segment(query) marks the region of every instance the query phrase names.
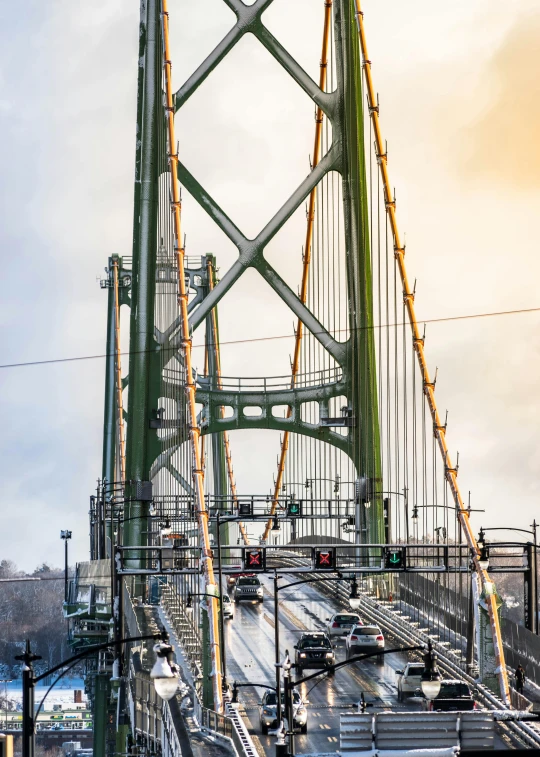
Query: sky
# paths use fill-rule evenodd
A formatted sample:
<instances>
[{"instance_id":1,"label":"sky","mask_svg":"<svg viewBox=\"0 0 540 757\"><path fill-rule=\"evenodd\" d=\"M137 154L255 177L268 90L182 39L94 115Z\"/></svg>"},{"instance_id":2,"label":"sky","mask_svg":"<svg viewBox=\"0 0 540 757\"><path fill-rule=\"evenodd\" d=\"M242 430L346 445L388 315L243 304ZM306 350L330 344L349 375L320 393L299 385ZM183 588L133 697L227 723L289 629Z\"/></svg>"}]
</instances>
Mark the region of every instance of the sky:
<instances>
[{"instance_id":1,"label":"sky","mask_svg":"<svg viewBox=\"0 0 540 757\"><path fill-rule=\"evenodd\" d=\"M420 320L540 307L537 219L540 196L540 65L536 49L540 31L540 0L456 0L451 4L420 0L364 0L364 18L384 136L388 141L389 169L397 194L400 227L406 232L408 274L417 281L416 304ZM68 357L100 355L105 351L106 294L99 286L109 254L131 254L138 22L138 4L133 0L46 3L26 0L0 6L0 249L3 281L0 320L3 365ZM460 451L460 486L471 493L473 508L486 509L472 523L525 528L539 516L540 312L433 324L427 328L426 350L430 366L438 366L437 400L449 413L448 440L453 453ZM104 361L92 360L0 369L0 470L1 490L0 556L29 569L41 562L63 563L60 529L72 529L71 558L83 561L88 555L88 499L101 472ZM246 37L177 118L177 130L187 164L249 237L255 235L307 172L312 143L313 105L253 41ZM234 18L221 0L173 0L170 4L175 86L179 86L230 27ZM292 333L292 317L249 271L219 312L223 340ZM316 78L321 34L322 0L275 0L264 22ZM289 344L283 349L237 346L222 349L225 374L279 375L288 371ZM201 222L200 211L187 199L183 219L190 254L216 253L223 274L236 252L218 231ZM250 472L259 455L276 454L275 443L262 432L256 443L244 434L235 439L240 490L251 488ZM300 219L293 219L290 230L268 253L294 279L300 267L282 252L298 234Z\"/></svg>"}]
</instances>

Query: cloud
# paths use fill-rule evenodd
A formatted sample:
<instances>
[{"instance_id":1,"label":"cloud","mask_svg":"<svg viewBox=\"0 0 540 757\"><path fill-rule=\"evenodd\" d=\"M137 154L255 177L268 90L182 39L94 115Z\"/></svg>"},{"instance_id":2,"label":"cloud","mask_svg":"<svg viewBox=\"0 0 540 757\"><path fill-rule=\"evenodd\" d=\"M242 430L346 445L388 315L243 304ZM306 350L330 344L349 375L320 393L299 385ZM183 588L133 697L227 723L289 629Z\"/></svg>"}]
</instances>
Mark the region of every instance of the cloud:
<instances>
[{"instance_id":1,"label":"cloud","mask_svg":"<svg viewBox=\"0 0 540 757\"><path fill-rule=\"evenodd\" d=\"M538 41L540 37L540 15L539 11L521 16L513 24L480 75L479 85L475 89L480 91L482 100L487 95L488 101L467 127L457 136L460 155L457 167L467 180L489 178L525 189L538 186L540 179L540 151L537 140L540 127L540 59L538 55ZM474 110L474 102L466 102L467 95L460 94L457 99L457 111L463 119L463 115Z\"/></svg>"}]
</instances>

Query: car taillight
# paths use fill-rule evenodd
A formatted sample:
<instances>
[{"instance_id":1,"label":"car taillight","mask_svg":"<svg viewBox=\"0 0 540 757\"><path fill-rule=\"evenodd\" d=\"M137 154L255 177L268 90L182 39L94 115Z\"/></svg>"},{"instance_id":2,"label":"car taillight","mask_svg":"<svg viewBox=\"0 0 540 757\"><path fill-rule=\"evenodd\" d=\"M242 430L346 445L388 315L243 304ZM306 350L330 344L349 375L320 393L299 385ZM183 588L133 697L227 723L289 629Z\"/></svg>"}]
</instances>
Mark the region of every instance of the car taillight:
<instances>
[{"instance_id":1,"label":"car taillight","mask_svg":"<svg viewBox=\"0 0 540 757\"><path fill-rule=\"evenodd\" d=\"M376 638L377 641L384 641L384 639L383 635L378 635Z\"/></svg>"},{"instance_id":2,"label":"car taillight","mask_svg":"<svg viewBox=\"0 0 540 757\"><path fill-rule=\"evenodd\" d=\"M338 622L333 622L332 627L334 628L338 628L339 626Z\"/></svg>"},{"instance_id":3,"label":"car taillight","mask_svg":"<svg viewBox=\"0 0 540 757\"><path fill-rule=\"evenodd\" d=\"M477 702L474 702L473 707L474 710L478 709Z\"/></svg>"},{"instance_id":4,"label":"car taillight","mask_svg":"<svg viewBox=\"0 0 540 757\"><path fill-rule=\"evenodd\" d=\"M358 640L358 637L353 635L349 638L352 640Z\"/></svg>"}]
</instances>

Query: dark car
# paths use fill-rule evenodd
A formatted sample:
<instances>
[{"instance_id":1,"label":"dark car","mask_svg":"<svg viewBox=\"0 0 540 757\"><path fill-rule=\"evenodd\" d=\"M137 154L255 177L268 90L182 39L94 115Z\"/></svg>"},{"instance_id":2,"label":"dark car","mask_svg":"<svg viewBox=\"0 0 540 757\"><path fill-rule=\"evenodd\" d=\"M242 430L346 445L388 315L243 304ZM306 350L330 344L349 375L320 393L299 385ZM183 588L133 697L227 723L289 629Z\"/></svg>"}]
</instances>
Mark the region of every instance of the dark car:
<instances>
[{"instance_id":1,"label":"dark car","mask_svg":"<svg viewBox=\"0 0 540 757\"><path fill-rule=\"evenodd\" d=\"M329 637L324 633L304 633L295 647L295 660L297 672L300 676L304 669L323 669L335 665L335 656ZM331 676L335 671L330 671Z\"/></svg>"},{"instance_id":2,"label":"dark car","mask_svg":"<svg viewBox=\"0 0 540 757\"><path fill-rule=\"evenodd\" d=\"M234 602L237 603L242 600L247 600L256 601L259 603L263 603L263 587L258 577L254 576L242 576L237 579L233 591Z\"/></svg>"},{"instance_id":3,"label":"dark car","mask_svg":"<svg viewBox=\"0 0 540 757\"><path fill-rule=\"evenodd\" d=\"M467 711L476 709L476 705L469 686L463 681L456 679L446 679L441 681L441 688L437 697L432 700L424 699L423 702L424 709L431 711Z\"/></svg>"}]
</instances>

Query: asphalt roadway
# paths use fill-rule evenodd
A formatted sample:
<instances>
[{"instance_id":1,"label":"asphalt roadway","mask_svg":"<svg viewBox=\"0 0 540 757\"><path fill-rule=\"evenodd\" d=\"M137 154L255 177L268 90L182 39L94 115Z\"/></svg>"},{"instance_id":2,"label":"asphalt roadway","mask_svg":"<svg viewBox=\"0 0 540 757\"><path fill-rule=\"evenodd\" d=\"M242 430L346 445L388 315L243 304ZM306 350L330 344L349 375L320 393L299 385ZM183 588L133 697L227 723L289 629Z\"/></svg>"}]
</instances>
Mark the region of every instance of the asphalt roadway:
<instances>
[{"instance_id":1,"label":"asphalt roadway","mask_svg":"<svg viewBox=\"0 0 540 757\"><path fill-rule=\"evenodd\" d=\"M333 678L324 675L299 687L302 697L308 700L308 732L304 735L297 733L294 739L297 753L326 753L339 751L340 712L355 711L362 691L367 702L372 704L375 711L417 711L422 708L419 700L409 699L398 703L396 670L403 668L409 659L420 659L413 654L395 652L385 655L383 663L374 658L339 669ZM227 676L229 682L275 685L274 647L273 586L270 577L261 576L265 591L264 603L240 602L235 608L235 620L226 621L225 632L227 651ZM304 584L289 590L285 588L280 591L280 646L282 654L288 649L294 662L294 645L303 631L325 631L325 619L344 607L322 595L313 584ZM239 688L239 702L251 734L261 755L275 755L275 736L261 734L258 706L265 689L251 685ZM344 641L335 638L337 663L345 659ZM386 636L386 649L399 645ZM508 746L503 739L497 738L496 748ZM280 586L289 580L282 579ZM308 670L305 675L315 671Z\"/></svg>"}]
</instances>

